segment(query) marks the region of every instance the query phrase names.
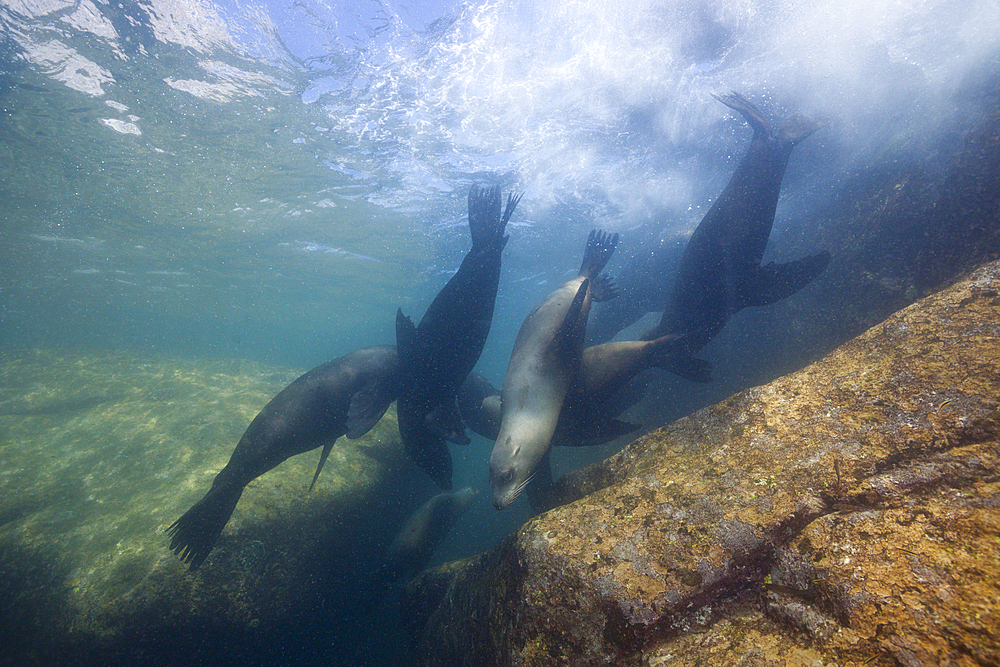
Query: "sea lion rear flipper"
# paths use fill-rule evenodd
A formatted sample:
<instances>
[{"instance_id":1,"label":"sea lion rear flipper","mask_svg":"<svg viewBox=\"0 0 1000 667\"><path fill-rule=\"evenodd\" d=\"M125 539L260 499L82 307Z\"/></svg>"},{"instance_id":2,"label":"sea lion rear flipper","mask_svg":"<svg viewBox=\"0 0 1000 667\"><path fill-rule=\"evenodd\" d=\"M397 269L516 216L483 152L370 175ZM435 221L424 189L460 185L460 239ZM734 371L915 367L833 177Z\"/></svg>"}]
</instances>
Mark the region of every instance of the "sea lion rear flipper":
<instances>
[{"instance_id":1,"label":"sea lion rear flipper","mask_svg":"<svg viewBox=\"0 0 1000 667\"><path fill-rule=\"evenodd\" d=\"M756 134L766 137L770 137L771 133L770 128L765 120L759 108L742 95L732 90L729 94L723 95L719 95L713 94L713 97L730 108L740 113L751 126Z\"/></svg>"},{"instance_id":2,"label":"sea lion rear flipper","mask_svg":"<svg viewBox=\"0 0 1000 667\"><path fill-rule=\"evenodd\" d=\"M315 473L309 488L310 493L312 491L320 473L331 451L335 440L329 440L323 447L318 465Z\"/></svg>"},{"instance_id":3,"label":"sea lion rear flipper","mask_svg":"<svg viewBox=\"0 0 1000 667\"><path fill-rule=\"evenodd\" d=\"M687 348L689 344L688 336L671 334L659 337L652 341L656 347L650 359L650 365L657 367L694 382L703 383L711 383L711 365L708 361L690 356Z\"/></svg>"},{"instance_id":4,"label":"sea lion rear flipper","mask_svg":"<svg viewBox=\"0 0 1000 667\"><path fill-rule=\"evenodd\" d=\"M505 227L517 205L523 196L523 192L515 196L509 192L506 208L502 218L502 225Z\"/></svg>"},{"instance_id":5,"label":"sea lion rear flipper","mask_svg":"<svg viewBox=\"0 0 1000 667\"><path fill-rule=\"evenodd\" d=\"M802 141L824 125L827 119L821 118L811 118L798 114L794 114L786 119L778 133L779 138L794 145Z\"/></svg>"},{"instance_id":6,"label":"sea lion rear flipper","mask_svg":"<svg viewBox=\"0 0 1000 667\"><path fill-rule=\"evenodd\" d=\"M589 235L582 263L578 275L593 279L601 272L613 254L619 239L618 233L612 235L599 230L592 230Z\"/></svg>"},{"instance_id":7,"label":"sea lion rear flipper","mask_svg":"<svg viewBox=\"0 0 1000 667\"><path fill-rule=\"evenodd\" d=\"M693 382L702 383L708 383L712 381L711 374L712 367L710 362L692 356L684 355L677 355L670 360L663 368L673 374Z\"/></svg>"},{"instance_id":8,"label":"sea lion rear flipper","mask_svg":"<svg viewBox=\"0 0 1000 667\"><path fill-rule=\"evenodd\" d=\"M473 243L473 248L483 248L500 244L501 248L506 242L507 238L504 234L505 227L522 196L509 194L506 208L501 216L501 206L502 202L500 187L486 188L480 188L474 185L470 190L468 198L469 225Z\"/></svg>"},{"instance_id":9,"label":"sea lion rear flipper","mask_svg":"<svg viewBox=\"0 0 1000 667\"><path fill-rule=\"evenodd\" d=\"M618 297L619 292L617 287L609 275L605 273L601 273L596 276L591 285L591 296L594 302L605 302Z\"/></svg>"},{"instance_id":10,"label":"sea lion rear flipper","mask_svg":"<svg viewBox=\"0 0 1000 667\"><path fill-rule=\"evenodd\" d=\"M742 306L763 306L768 305L793 294L808 284L826 268L830 260L830 254L824 250L823 252L784 264L771 263L758 269L743 286Z\"/></svg>"},{"instance_id":11,"label":"sea lion rear flipper","mask_svg":"<svg viewBox=\"0 0 1000 667\"><path fill-rule=\"evenodd\" d=\"M501 199L499 186L491 188L483 188L473 185L470 189L468 197L468 213L470 232L474 249L487 245L497 237L497 232L496 228L501 220ZM499 232L502 236L502 227Z\"/></svg>"},{"instance_id":12,"label":"sea lion rear flipper","mask_svg":"<svg viewBox=\"0 0 1000 667\"><path fill-rule=\"evenodd\" d=\"M171 539L169 549L179 556L182 562L189 563L192 571L201 565L213 548L242 494L243 486L236 484L214 484L209 492L166 530Z\"/></svg>"},{"instance_id":13,"label":"sea lion rear flipper","mask_svg":"<svg viewBox=\"0 0 1000 667\"><path fill-rule=\"evenodd\" d=\"M401 308L397 308L396 327L397 351L401 361L412 358L416 335L416 328L410 317L403 314Z\"/></svg>"}]
</instances>

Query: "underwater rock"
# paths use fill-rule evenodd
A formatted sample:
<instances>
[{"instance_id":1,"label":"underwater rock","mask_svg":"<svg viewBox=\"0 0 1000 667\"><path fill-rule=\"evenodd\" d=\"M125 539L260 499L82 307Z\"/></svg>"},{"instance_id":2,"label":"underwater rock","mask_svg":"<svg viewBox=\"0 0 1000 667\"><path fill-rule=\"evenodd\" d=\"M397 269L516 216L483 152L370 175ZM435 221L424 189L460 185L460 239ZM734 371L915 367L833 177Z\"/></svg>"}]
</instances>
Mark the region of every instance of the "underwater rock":
<instances>
[{"instance_id":1,"label":"underwater rock","mask_svg":"<svg viewBox=\"0 0 1000 667\"><path fill-rule=\"evenodd\" d=\"M910 306L806 368L759 387L752 388L640 438L610 459L563 477L556 486L566 504L537 517L486 555L422 574L409 585L405 598L414 635L413 657L421 665L637 665L992 664L1000 657L1000 376L1000 265L1000 261L977 270L969 279Z\"/></svg>"},{"instance_id":2,"label":"underwater rock","mask_svg":"<svg viewBox=\"0 0 1000 667\"><path fill-rule=\"evenodd\" d=\"M246 362L161 358L125 353L79 355L33 350L0 355L0 386L4 387L0 428L0 632L10 639L0 664L276 664L306 653L311 659L343 657L344 650L336 639L351 618L364 616L368 587L387 544L427 491L427 484L413 485L413 469L402 453L393 409L363 439L337 441L314 491L308 491L320 450L293 457L249 484L209 560L193 575L169 550L165 528L206 491L258 410L302 372Z\"/></svg>"}]
</instances>

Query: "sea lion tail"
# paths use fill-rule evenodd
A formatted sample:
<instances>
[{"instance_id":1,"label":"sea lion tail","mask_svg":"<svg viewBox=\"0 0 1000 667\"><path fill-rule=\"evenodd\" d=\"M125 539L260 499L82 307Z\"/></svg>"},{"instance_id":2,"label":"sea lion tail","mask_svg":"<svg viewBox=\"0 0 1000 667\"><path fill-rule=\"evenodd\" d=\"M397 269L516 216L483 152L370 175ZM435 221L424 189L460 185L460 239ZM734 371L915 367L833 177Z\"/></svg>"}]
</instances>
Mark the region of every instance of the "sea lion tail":
<instances>
[{"instance_id":1,"label":"sea lion tail","mask_svg":"<svg viewBox=\"0 0 1000 667\"><path fill-rule=\"evenodd\" d=\"M201 565L211 551L234 509L242 494L243 487L236 484L214 485L206 495L170 526L165 530L171 538L169 549L179 556L182 562L189 563L192 571Z\"/></svg>"},{"instance_id":2,"label":"sea lion tail","mask_svg":"<svg viewBox=\"0 0 1000 667\"><path fill-rule=\"evenodd\" d=\"M759 108L742 95L732 90L729 94L723 95L719 95L713 94L713 97L727 106L741 114L751 126L755 133L767 137L771 137L771 130Z\"/></svg>"},{"instance_id":3,"label":"sea lion tail","mask_svg":"<svg viewBox=\"0 0 1000 667\"><path fill-rule=\"evenodd\" d=\"M589 235L579 275L594 279L603 269L613 254L620 236L616 233L612 235L600 230L592 230Z\"/></svg>"},{"instance_id":4,"label":"sea lion tail","mask_svg":"<svg viewBox=\"0 0 1000 667\"><path fill-rule=\"evenodd\" d=\"M798 114L794 114L785 120L778 134L779 139L787 142L794 146L809 136L814 132L826 124L826 119L822 118L811 118Z\"/></svg>"},{"instance_id":5,"label":"sea lion tail","mask_svg":"<svg viewBox=\"0 0 1000 667\"><path fill-rule=\"evenodd\" d=\"M509 194L506 207L501 215L501 209L502 201L500 187L496 186L492 188L480 188L474 185L470 190L468 198L469 224L474 248L492 247L499 245L501 249L506 243L507 238L504 234L505 228L522 195Z\"/></svg>"},{"instance_id":6,"label":"sea lion tail","mask_svg":"<svg viewBox=\"0 0 1000 667\"><path fill-rule=\"evenodd\" d=\"M416 344L416 327L410 317L403 314L401 308L397 308L396 323L396 328L397 350L401 365L405 367L415 353L414 348Z\"/></svg>"},{"instance_id":7,"label":"sea lion tail","mask_svg":"<svg viewBox=\"0 0 1000 667\"><path fill-rule=\"evenodd\" d=\"M619 293L618 289L614 282L608 274L604 273L600 273L592 282L591 287L591 298L597 302L604 302L618 297Z\"/></svg>"}]
</instances>

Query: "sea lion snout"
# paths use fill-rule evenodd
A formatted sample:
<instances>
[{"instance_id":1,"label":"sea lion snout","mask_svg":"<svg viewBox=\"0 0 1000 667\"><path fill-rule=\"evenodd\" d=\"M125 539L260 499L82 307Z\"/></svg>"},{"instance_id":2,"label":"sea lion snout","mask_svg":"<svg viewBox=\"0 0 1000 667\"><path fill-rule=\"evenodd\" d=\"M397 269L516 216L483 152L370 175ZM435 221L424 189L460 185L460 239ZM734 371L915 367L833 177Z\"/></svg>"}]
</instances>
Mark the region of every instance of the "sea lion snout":
<instances>
[{"instance_id":1,"label":"sea lion snout","mask_svg":"<svg viewBox=\"0 0 1000 667\"><path fill-rule=\"evenodd\" d=\"M493 494L493 504L498 510L503 509L510 505L516 497L518 489L515 482L517 474L517 466L512 464L510 458L506 461L500 461L495 450L494 455L491 459L490 466L490 482ZM504 443L509 444L509 436Z\"/></svg>"}]
</instances>

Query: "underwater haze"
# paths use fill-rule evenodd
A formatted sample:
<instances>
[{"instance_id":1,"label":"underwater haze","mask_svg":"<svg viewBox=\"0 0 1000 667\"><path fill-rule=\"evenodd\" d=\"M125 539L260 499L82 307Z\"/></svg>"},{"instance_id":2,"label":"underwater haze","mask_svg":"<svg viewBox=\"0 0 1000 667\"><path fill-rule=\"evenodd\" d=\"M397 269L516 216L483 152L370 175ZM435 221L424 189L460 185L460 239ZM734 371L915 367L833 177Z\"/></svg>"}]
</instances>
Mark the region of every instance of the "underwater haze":
<instances>
[{"instance_id":1,"label":"underwater haze","mask_svg":"<svg viewBox=\"0 0 1000 667\"><path fill-rule=\"evenodd\" d=\"M775 120L796 112L827 117L827 128L796 151L786 178L774 235L793 228L852 168L885 155L935 165L958 115L969 112L954 95L969 76L995 65L1000 11L996 2L846 3L701 2L409 3L4 2L0 6L2 32L2 287L2 345L95 345L259 359L307 368L363 345L393 342L393 310L419 316L469 248L464 199L471 183L493 184L526 193L511 224L495 325L483 362L498 383L511 340L525 313L577 266L587 232L595 226L622 233L625 244L650 234L685 239L730 176L750 137L746 125L710 96L733 89L750 96Z\"/></svg>"},{"instance_id":2,"label":"underwater haze","mask_svg":"<svg viewBox=\"0 0 1000 667\"><path fill-rule=\"evenodd\" d=\"M0 352L43 349L118 352L190 360L234 360L292 369L290 377L363 346L394 344L396 308L418 320L470 248L466 195L474 184L525 193L510 222L493 325L477 369L499 388L518 329L531 309L579 268L587 235L594 227L621 234L621 243L608 268L613 276L653 243L678 256L750 145L751 129L712 96L737 91L758 105L774 128L793 113L824 118L824 126L794 150L784 181L766 261L785 261L824 250L814 220L862 174L905 167L941 182L969 127L985 112L1000 64L1000 4L995 0L796 2L789 0L376 1L0 0ZM435 559L468 557L495 544L531 515L525 500L499 514L490 506L487 467L491 444L477 436L467 448L454 447L456 488L468 484L482 491ZM650 429L764 378L758 368L743 369L758 346L733 332L706 351L723 381L712 395L682 384L656 392L671 408L646 408L643 426ZM558 472L607 456L611 447L559 452ZM823 351L798 349L773 366L787 370ZM13 404L17 383L3 387L2 406ZM800 311L824 297L805 288ZM658 314L622 334L637 336Z\"/></svg>"}]
</instances>

